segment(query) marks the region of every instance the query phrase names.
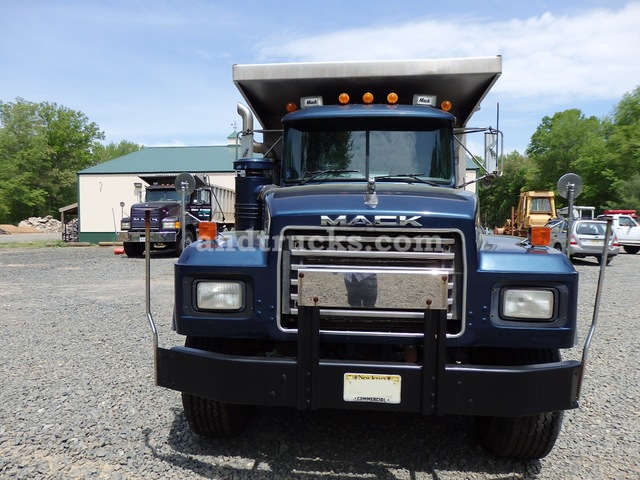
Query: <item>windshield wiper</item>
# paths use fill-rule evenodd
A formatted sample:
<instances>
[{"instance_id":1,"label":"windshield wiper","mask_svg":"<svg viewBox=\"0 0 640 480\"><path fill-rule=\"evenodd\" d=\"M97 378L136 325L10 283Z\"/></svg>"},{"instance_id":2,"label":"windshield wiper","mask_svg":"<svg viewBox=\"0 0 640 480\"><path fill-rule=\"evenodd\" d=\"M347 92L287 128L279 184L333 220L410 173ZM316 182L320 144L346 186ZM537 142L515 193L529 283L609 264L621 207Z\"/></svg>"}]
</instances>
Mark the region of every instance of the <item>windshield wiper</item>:
<instances>
[{"instance_id":1,"label":"windshield wiper","mask_svg":"<svg viewBox=\"0 0 640 480\"><path fill-rule=\"evenodd\" d=\"M319 177L330 174L335 175L345 173L359 173L359 170L345 169L327 169L323 170L305 173L299 183L299 185L304 185L304 184L314 180Z\"/></svg>"},{"instance_id":2,"label":"windshield wiper","mask_svg":"<svg viewBox=\"0 0 640 480\"><path fill-rule=\"evenodd\" d=\"M424 173L405 173L403 174L393 174L381 176L376 176L374 180L388 179L409 178L416 181L420 183L424 183L433 186L439 186L439 184L435 182L429 181L419 177L425 175Z\"/></svg>"}]
</instances>

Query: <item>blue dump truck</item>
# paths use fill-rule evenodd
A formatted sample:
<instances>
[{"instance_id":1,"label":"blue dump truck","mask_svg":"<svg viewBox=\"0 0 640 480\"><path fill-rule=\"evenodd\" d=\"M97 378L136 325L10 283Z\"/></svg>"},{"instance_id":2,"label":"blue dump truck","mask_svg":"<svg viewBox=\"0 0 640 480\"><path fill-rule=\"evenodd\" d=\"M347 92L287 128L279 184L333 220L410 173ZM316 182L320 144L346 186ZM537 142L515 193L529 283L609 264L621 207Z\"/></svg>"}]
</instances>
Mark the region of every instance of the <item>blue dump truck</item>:
<instances>
[{"instance_id":1,"label":"blue dump truck","mask_svg":"<svg viewBox=\"0 0 640 480\"><path fill-rule=\"evenodd\" d=\"M237 162L235 228L197 241L185 249L175 265L175 331L185 337L185 345L162 349L148 304L147 314L154 336L156 384L181 392L185 415L192 430L202 436L227 437L240 434L249 423L256 406L285 406L301 409L341 409L473 416L481 446L500 457L538 459L551 451L561 427L564 410L577 408L585 361L562 361L561 352L577 342L578 275L565 256L535 240L485 234L480 223L478 197L465 189L465 133L470 118L501 73L501 56L465 59L247 65L234 65L232 78L249 106L237 105L243 122ZM255 118L263 127L254 130Z\"/></svg>"},{"instance_id":2,"label":"blue dump truck","mask_svg":"<svg viewBox=\"0 0 640 480\"><path fill-rule=\"evenodd\" d=\"M185 228L181 229L180 221L182 217L181 204L181 192L176 190L175 184L177 175L173 174L139 176L146 184L144 202L132 204L129 217L124 217L121 222L121 230L118 234L118 240L123 242L124 251L128 257L138 257L143 255L145 248L145 211L150 211L151 222L149 235L152 248L162 248L175 249L178 254L182 249L181 235L184 230L185 245L189 245L197 236L199 223L203 221L209 221L213 220L212 196L212 187L208 184L208 180L200 176L191 176L194 180L194 190L185 198L186 220Z\"/></svg>"}]
</instances>

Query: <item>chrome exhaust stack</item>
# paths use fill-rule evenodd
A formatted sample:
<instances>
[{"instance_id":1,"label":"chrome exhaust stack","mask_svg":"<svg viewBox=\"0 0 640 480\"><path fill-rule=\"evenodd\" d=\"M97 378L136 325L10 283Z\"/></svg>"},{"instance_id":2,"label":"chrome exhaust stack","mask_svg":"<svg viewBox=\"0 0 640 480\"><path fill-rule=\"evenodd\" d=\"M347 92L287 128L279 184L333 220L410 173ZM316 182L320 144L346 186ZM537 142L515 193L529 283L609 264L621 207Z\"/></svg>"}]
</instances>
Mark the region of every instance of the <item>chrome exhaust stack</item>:
<instances>
[{"instance_id":1,"label":"chrome exhaust stack","mask_svg":"<svg viewBox=\"0 0 640 480\"><path fill-rule=\"evenodd\" d=\"M254 119L253 114L247 106L241 103L237 103L237 113L241 116L243 123L242 130L239 135L239 140L240 152L237 158L251 158L255 152L265 154L268 150L267 144L255 142L254 137Z\"/></svg>"}]
</instances>

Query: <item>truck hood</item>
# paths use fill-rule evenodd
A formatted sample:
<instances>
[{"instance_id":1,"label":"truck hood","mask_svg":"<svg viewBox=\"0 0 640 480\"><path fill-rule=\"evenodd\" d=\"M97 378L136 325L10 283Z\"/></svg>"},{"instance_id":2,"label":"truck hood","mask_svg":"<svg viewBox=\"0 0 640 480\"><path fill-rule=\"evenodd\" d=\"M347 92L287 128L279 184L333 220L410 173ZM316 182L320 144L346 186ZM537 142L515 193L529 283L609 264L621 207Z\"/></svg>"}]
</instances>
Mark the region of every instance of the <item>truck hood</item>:
<instances>
[{"instance_id":1,"label":"truck hood","mask_svg":"<svg viewBox=\"0 0 640 480\"><path fill-rule=\"evenodd\" d=\"M469 192L442 187L434 187L422 184L383 182L376 183L375 193L377 198L377 205L373 206L365 203L367 192L367 183L332 183L276 188L268 190L264 199L271 222L272 233L290 225L370 227L458 228L464 229L475 224L477 205L476 196Z\"/></svg>"}]
</instances>

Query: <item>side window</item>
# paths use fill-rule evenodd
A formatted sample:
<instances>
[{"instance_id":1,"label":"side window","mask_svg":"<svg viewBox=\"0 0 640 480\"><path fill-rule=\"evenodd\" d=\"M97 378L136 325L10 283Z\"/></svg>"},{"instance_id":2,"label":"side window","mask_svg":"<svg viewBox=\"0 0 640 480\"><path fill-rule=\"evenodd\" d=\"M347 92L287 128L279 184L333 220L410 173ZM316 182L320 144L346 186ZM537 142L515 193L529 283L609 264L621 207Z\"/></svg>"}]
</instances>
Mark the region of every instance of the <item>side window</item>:
<instances>
[{"instance_id":1,"label":"side window","mask_svg":"<svg viewBox=\"0 0 640 480\"><path fill-rule=\"evenodd\" d=\"M619 225L622 226L628 227L633 225L631 221L628 217L619 217Z\"/></svg>"},{"instance_id":2,"label":"side window","mask_svg":"<svg viewBox=\"0 0 640 480\"><path fill-rule=\"evenodd\" d=\"M207 205L211 203L211 192L207 190L197 190L195 194L194 195L194 203L200 205Z\"/></svg>"}]
</instances>

